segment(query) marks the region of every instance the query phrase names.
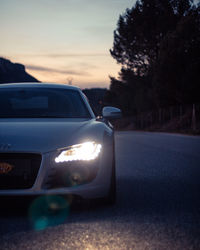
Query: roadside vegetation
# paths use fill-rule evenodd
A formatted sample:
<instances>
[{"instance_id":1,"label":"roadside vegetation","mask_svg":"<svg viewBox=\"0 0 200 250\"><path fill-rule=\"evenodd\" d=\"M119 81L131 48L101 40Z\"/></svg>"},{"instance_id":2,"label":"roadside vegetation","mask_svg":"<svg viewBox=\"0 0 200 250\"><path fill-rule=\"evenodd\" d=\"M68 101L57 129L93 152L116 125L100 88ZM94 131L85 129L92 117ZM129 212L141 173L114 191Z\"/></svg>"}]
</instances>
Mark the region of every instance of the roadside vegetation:
<instances>
[{"instance_id":1,"label":"roadside vegetation","mask_svg":"<svg viewBox=\"0 0 200 250\"><path fill-rule=\"evenodd\" d=\"M122 66L117 78L110 76L110 87L105 96L105 104L116 106L122 109L125 118L121 121L117 121L117 128L128 128L154 130L186 131L198 133L200 126L199 122L200 82L200 2L189 0L138 0L132 8L126 10L124 14L120 15L114 35L113 46L110 51L112 57Z\"/></svg>"}]
</instances>

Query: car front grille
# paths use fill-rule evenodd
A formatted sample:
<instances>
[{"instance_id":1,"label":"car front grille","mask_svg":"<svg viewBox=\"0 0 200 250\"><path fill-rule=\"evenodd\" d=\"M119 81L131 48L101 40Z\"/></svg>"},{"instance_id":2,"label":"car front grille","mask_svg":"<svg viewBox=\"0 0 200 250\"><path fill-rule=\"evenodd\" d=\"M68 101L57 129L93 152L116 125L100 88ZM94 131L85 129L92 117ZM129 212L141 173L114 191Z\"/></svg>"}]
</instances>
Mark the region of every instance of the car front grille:
<instances>
[{"instance_id":1,"label":"car front grille","mask_svg":"<svg viewBox=\"0 0 200 250\"><path fill-rule=\"evenodd\" d=\"M40 167L41 161L42 158L40 154L24 153L0 153L0 190L13 189L24 189L31 188L34 184Z\"/></svg>"}]
</instances>

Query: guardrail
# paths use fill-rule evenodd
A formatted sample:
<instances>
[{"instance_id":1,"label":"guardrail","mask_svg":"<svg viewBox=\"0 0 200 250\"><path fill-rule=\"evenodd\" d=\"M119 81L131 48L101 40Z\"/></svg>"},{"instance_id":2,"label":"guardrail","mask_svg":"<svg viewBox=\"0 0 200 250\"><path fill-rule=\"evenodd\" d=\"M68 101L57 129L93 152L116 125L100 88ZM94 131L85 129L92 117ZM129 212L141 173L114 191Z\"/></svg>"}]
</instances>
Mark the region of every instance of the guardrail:
<instances>
[{"instance_id":1,"label":"guardrail","mask_svg":"<svg viewBox=\"0 0 200 250\"><path fill-rule=\"evenodd\" d=\"M123 119L117 121L115 124L116 129L132 129L141 130L160 131L179 132L200 133L200 104L189 104L185 105L181 105L173 106L166 108L161 108L147 112L142 113L135 116L128 117L124 117Z\"/></svg>"}]
</instances>

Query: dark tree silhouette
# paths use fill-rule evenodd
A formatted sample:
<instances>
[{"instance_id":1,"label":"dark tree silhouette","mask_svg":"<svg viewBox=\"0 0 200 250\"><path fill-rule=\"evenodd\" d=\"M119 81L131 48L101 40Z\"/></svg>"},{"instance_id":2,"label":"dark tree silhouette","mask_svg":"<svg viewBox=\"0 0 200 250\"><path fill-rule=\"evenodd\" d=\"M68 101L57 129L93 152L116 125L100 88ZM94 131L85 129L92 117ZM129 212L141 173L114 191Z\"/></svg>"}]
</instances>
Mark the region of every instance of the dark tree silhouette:
<instances>
[{"instance_id":1,"label":"dark tree silhouette","mask_svg":"<svg viewBox=\"0 0 200 250\"><path fill-rule=\"evenodd\" d=\"M200 100L195 95L198 85L196 79L199 67L199 38L200 34L199 29L199 16L200 18L199 6L194 4L192 0L138 0L134 6L119 17L116 30L114 32L114 38L113 47L110 51L112 56L122 67L117 80L111 76L111 85L106 97L106 102L116 103L123 109L126 114L137 113L151 109L157 106L196 101Z\"/></svg>"},{"instance_id":2,"label":"dark tree silhouette","mask_svg":"<svg viewBox=\"0 0 200 250\"><path fill-rule=\"evenodd\" d=\"M174 14L174 9L170 1L166 0L142 0L136 2L135 6L131 9L127 9L125 14L120 16L117 28L114 32L114 40L113 47L110 51L112 56L117 60L117 62L128 68L134 69L135 73L142 74L147 73L147 71L150 66L157 58L160 45L161 41L168 31L173 29L177 22L178 16Z\"/></svg>"},{"instance_id":3,"label":"dark tree silhouette","mask_svg":"<svg viewBox=\"0 0 200 250\"><path fill-rule=\"evenodd\" d=\"M200 102L200 97L199 93L200 89L199 75L200 65L200 8L196 9L192 9L187 15L182 17L178 24L173 32L169 32L162 42L160 47L158 59L154 68L153 81L154 87L157 94L158 99L160 106L189 103Z\"/></svg>"}]
</instances>

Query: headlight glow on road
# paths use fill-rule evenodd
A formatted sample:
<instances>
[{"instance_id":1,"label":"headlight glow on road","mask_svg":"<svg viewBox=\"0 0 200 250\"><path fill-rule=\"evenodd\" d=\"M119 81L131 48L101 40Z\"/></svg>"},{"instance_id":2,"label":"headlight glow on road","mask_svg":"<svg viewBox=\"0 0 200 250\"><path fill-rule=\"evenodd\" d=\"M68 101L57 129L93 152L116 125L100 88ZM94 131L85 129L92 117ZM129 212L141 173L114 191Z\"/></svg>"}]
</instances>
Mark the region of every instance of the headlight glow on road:
<instances>
[{"instance_id":1,"label":"headlight glow on road","mask_svg":"<svg viewBox=\"0 0 200 250\"><path fill-rule=\"evenodd\" d=\"M92 141L91 141L80 144L74 145L65 150L60 153L58 157L55 158L55 162L58 163L72 161L76 161L80 160L87 161L93 160L98 157L99 154L101 150L102 146L101 144L98 144Z\"/></svg>"}]
</instances>

